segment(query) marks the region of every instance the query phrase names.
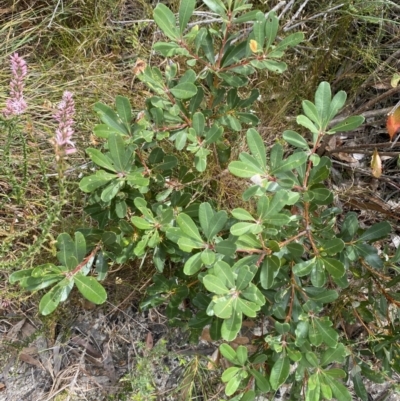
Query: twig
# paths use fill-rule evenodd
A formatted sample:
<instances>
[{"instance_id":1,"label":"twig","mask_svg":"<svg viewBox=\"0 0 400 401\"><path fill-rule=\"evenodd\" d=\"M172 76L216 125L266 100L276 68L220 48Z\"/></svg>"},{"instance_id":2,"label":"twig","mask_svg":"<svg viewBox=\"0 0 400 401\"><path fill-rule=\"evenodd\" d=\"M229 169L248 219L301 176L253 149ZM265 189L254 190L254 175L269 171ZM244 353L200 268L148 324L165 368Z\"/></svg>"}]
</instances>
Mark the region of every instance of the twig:
<instances>
[{"instance_id":1,"label":"twig","mask_svg":"<svg viewBox=\"0 0 400 401\"><path fill-rule=\"evenodd\" d=\"M290 0L289 3L288 2L285 8L284 8L278 18L281 19L282 19L282 18L287 11L292 7L295 1L296 0Z\"/></svg>"},{"instance_id":2,"label":"twig","mask_svg":"<svg viewBox=\"0 0 400 401\"><path fill-rule=\"evenodd\" d=\"M400 49L399 49L390 56L375 69L364 82L360 85L360 89L366 87L369 83L369 82L373 80L375 76L381 72L385 67L386 66L392 62L392 60L397 60L395 61L399 62L400 50Z\"/></svg>"},{"instance_id":3,"label":"twig","mask_svg":"<svg viewBox=\"0 0 400 401\"><path fill-rule=\"evenodd\" d=\"M395 94L400 92L400 86L393 88L378 96L366 103L362 106L355 110L354 113L357 114L361 113L365 110L369 109L374 105L382 100ZM391 107L390 110L392 109Z\"/></svg>"},{"instance_id":4,"label":"twig","mask_svg":"<svg viewBox=\"0 0 400 401\"><path fill-rule=\"evenodd\" d=\"M321 16L323 16L344 6L344 4L340 4L338 5L333 7L323 12L319 13L316 14L308 18L293 25L284 26L283 31L286 32L293 29L302 24L315 19Z\"/></svg>"},{"instance_id":5,"label":"twig","mask_svg":"<svg viewBox=\"0 0 400 401\"><path fill-rule=\"evenodd\" d=\"M63 9L63 5L62 0L58 0L58 1L52 15L48 25L47 28L50 28L55 17L55 15L60 4L61 2L62 6L62 11Z\"/></svg>"},{"instance_id":6,"label":"twig","mask_svg":"<svg viewBox=\"0 0 400 401\"><path fill-rule=\"evenodd\" d=\"M303 10L309 1L310 0L305 0L300 6L296 12L291 19L290 18L289 24L290 26L290 23L296 20Z\"/></svg>"}]
</instances>

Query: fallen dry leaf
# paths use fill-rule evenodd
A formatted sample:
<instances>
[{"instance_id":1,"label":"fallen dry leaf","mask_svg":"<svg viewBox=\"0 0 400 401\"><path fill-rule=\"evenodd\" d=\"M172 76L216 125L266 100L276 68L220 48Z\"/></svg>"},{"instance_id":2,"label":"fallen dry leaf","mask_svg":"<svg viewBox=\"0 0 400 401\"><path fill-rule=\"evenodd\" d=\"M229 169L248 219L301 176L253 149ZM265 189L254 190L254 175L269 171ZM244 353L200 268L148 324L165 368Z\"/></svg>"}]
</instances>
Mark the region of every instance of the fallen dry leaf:
<instances>
[{"instance_id":1,"label":"fallen dry leaf","mask_svg":"<svg viewBox=\"0 0 400 401\"><path fill-rule=\"evenodd\" d=\"M379 178L382 174L382 161L377 150L378 149L375 149L372 156L371 163L372 174L375 178Z\"/></svg>"},{"instance_id":2,"label":"fallen dry leaf","mask_svg":"<svg viewBox=\"0 0 400 401\"><path fill-rule=\"evenodd\" d=\"M211 342L213 341L210 335L209 327L204 327L201 334L200 338L202 341Z\"/></svg>"},{"instance_id":3,"label":"fallen dry leaf","mask_svg":"<svg viewBox=\"0 0 400 401\"><path fill-rule=\"evenodd\" d=\"M151 332L148 332L146 338L146 348L147 350L151 350L153 348L154 342L153 337Z\"/></svg>"},{"instance_id":4,"label":"fallen dry leaf","mask_svg":"<svg viewBox=\"0 0 400 401\"><path fill-rule=\"evenodd\" d=\"M32 355L37 355L38 351L36 347L28 347L23 349L21 353L19 354L18 359L21 361L37 367L43 370L46 370L42 364L41 365L40 361L33 357Z\"/></svg>"},{"instance_id":5,"label":"fallen dry leaf","mask_svg":"<svg viewBox=\"0 0 400 401\"><path fill-rule=\"evenodd\" d=\"M215 369L219 364L220 357L220 353L218 348L216 348L212 355L209 357L209 361L207 364L207 369L210 370L215 370Z\"/></svg>"}]
</instances>

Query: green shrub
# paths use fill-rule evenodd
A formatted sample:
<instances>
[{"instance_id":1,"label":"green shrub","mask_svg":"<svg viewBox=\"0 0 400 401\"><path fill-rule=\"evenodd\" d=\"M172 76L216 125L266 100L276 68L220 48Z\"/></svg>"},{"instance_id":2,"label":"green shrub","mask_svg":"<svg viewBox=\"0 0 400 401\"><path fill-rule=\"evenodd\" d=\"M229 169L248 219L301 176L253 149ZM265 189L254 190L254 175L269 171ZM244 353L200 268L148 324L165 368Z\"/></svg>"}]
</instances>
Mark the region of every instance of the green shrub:
<instances>
[{"instance_id":1,"label":"green shrub","mask_svg":"<svg viewBox=\"0 0 400 401\"><path fill-rule=\"evenodd\" d=\"M66 232L57 237L59 266L48 264L13 273L9 279L32 291L54 286L42 297L39 307L41 313L48 314L67 298L74 284L87 299L98 304L106 300L106 292L99 282L105 278L109 259L119 264L134 259L152 258L156 273L142 305L144 309L167 303L166 314L170 324L183 326L191 331L191 338L196 341L203 328L209 324L212 339L235 340L241 328L243 319L267 318L272 324L268 334L257 343L258 350L251 355L243 345L234 350L227 342L221 345L220 352L232 365L222 375L226 394L233 400L254 400L257 394L274 394L284 383L291 384L291 399L321 400L325 399L352 400L343 380L351 378L358 397L367 401L362 376L379 382L400 372L398 348L396 344L398 293L390 289L399 281L398 276L382 284L397 268L400 252L388 257L387 251L379 253L373 243L388 236L391 228L387 222L380 222L365 230L360 227L356 213L345 213L333 204L333 193L324 183L330 176L331 160L317 155L317 150L324 136L357 128L363 121L363 117L350 117L332 127L330 123L346 103L346 93L341 91L332 96L330 85L324 81L316 89L314 103L304 99L297 123L309 131L309 137L290 130L283 132L282 139L267 150L256 128L259 121L252 108L260 93L250 87L250 80L260 69L280 74L288 67L282 60L287 50L303 41L303 34L298 32L277 40L279 26L276 14L251 11L245 0L230 1L208 0L203 2L222 19L219 26L187 26L195 7L195 0L183 0L180 6L178 26L172 12L162 3L154 9L154 19L170 42L157 42L153 49L168 59L164 70L137 62L136 75L154 94L146 100L146 110L137 115L133 114L128 99L118 96L114 108L97 102L95 109L103 123L93 129L97 136L105 139L104 152L94 148L87 149L87 154L98 168L94 174L84 177L79 184L83 192L90 194L86 211L98 224L98 228L85 228L75 233L74 240ZM206 186L205 176L218 187L219 176L228 173L244 187L242 196L245 207L223 210ZM378 316L389 321L362 350L342 330L344 324L354 322L355 316L366 327ZM238 153L242 130L246 129L247 148L232 162L229 155ZM374 370L369 364L375 357L381 361L380 370ZM179 307L187 299L197 313ZM172 277L162 274L167 264ZM94 266L95 277L88 275Z\"/></svg>"}]
</instances>

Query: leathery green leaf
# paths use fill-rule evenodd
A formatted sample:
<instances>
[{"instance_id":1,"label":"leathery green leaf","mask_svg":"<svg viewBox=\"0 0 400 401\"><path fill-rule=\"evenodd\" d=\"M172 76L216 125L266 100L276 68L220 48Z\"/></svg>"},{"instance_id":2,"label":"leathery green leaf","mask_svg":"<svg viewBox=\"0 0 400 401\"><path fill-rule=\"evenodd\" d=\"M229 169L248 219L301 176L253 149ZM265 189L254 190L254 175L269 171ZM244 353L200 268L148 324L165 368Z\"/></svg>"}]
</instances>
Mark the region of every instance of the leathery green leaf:
<instances>
[{"instance_id":1,"label":"leathery green leaf","mask_svg":"<svg viewBox=\"0 0 400 401\"><path fill-rule=\"evenodd\" d=\"M177 222L180 228L184 234L193 239L197 241L202 242L203 241L196 225L191 218L187 214L183 213L180 213L177 218Z\"/></svg>"},{"instance_id":2,"label":"leathery green leaf","mask_svg":"<svg viewBox=\"0 0 400 401\"><path fill-rule=\"evenodd\" d=\"M211 274L209 274L204 277L203 282L203 283L207 290L216 294L221 295L228 294L229 290L224 283L220 278Z\"/></svg>"},{"instance_id":3,"label":"leathery green leaf","mask_svg":"<svg viewBox=\"0 0 400 401\"><path fill-rule=\"evenodd\" d=\"M276 391L286 380L289 375L290 369L290 361L288 357L284 356L283 356L277 360L272 368L270 376L270 382L272 389Z\"/></svg>"},{"instance_id":4,"label":"leathery green leaf","mask_svg":"<svg viewBox=\"0 0 400 401\"><path fill-rule=\"evenodd\" d=\"M74 277L74 281L78 289L85 298L95 304L101 304L105 302L107 298L107 294L104 288L94 277L86 276L82 275L81 273L77 273Z\"/></svg>"},{"instance_id":5,"label":"leathery green leaf","mask_svg":"<svg viewBox=\"0 0 400 401\"><path fill-rule=\"evenodd\" d=\"M159 3L155 9L153 15L156 23L166 36L170 39L175 40L179 38L179 34L176 25L175 17L171 10L162 3Z\"/></svg>"},{"instance_id":6,"label":"leathery green leaf","mask_svg":"<svg viewBox=\"0 0 400 401\"><path fill-rule=\"evenodd\" d=\"M179 13L179 23L180 33L182 34L184 31L192 15L196 5L196 0L183 0L180 2Z\"/></svg>"},{"instance_id":7,"label":"leathery green leaf","mask_svg":"<svg viewBox=\"0 0 400 401\"><path fill-rule=\"evenodd\" d=\"M247 131L246 138L247 136L247 142L250 150L252 154L257 161L260 166L264 169L266 169L266 152L264 143L261 136L260 135L255 129L251 128Z\"/></svg>"}]
</instances>

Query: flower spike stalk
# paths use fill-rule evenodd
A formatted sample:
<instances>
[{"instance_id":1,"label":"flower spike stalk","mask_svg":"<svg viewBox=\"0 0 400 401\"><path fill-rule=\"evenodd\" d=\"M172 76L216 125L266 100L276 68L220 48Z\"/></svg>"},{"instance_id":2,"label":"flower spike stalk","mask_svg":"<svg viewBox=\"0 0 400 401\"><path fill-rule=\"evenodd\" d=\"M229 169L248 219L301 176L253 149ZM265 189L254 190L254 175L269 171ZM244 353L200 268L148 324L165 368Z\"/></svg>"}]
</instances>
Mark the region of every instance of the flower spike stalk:
<instances>
[{"instance_id":1,"label":"flower spike stalk","mask_svg":"<svg viewBox=\"0 0 400 401\"><path fill-rule=\"evenodd\" d=\"M56 131L54 141L55 146L56 160L59 161L66 156L67 156L76 152L75 144L72 140L72 136L74 132L72 127L74 123L75 107L72 93L66 90L63 95L62 101L58 104L57 108L58 110L54 116L54 118L60 123Z\"/></svg>"},{"instance_id":2,"label":"flower spike stalk","mask_svg":"<svg viewBox=\"0 0 400 401\"><path fill-rule=\"evenodd\" d=\"M17 54L19 53L14 53L11 57L11 64L12 78L10 84L10 96L6 102L6 106L2 112L5 118L20 115L26 110L27 106L23 96L24 81L27 74L27 65L24 59Z\"/></svg>"}]
</instances>

